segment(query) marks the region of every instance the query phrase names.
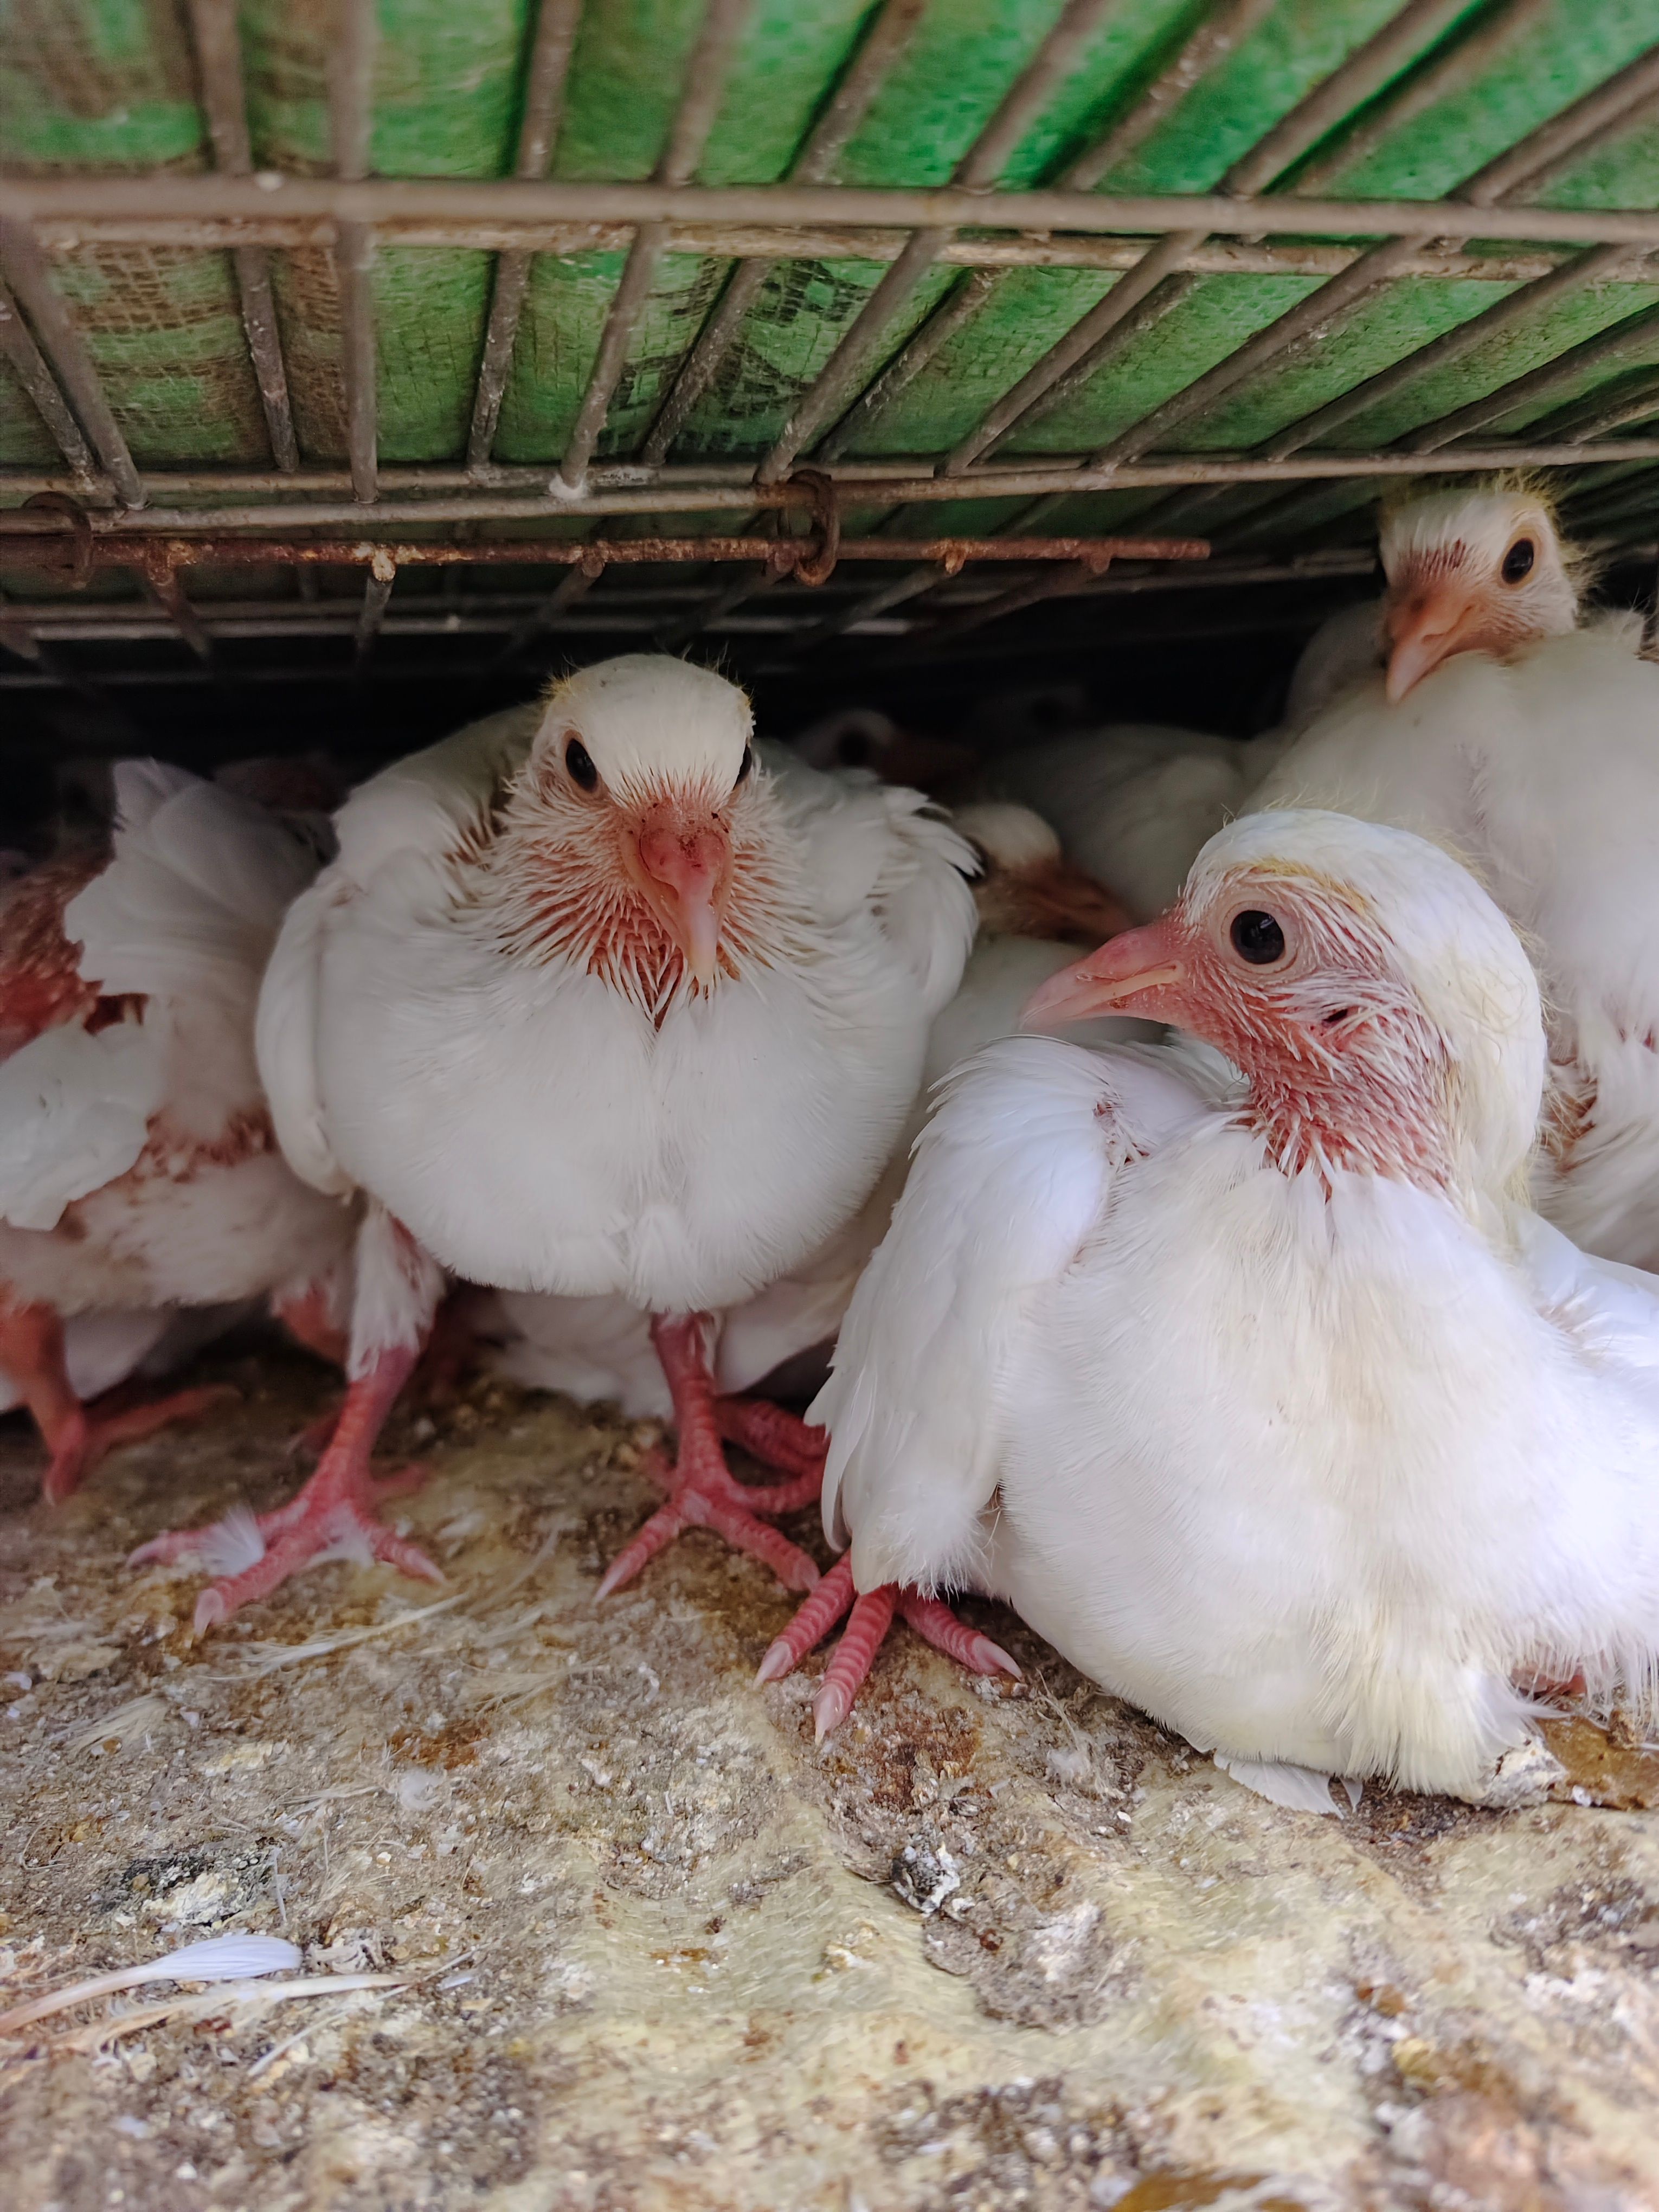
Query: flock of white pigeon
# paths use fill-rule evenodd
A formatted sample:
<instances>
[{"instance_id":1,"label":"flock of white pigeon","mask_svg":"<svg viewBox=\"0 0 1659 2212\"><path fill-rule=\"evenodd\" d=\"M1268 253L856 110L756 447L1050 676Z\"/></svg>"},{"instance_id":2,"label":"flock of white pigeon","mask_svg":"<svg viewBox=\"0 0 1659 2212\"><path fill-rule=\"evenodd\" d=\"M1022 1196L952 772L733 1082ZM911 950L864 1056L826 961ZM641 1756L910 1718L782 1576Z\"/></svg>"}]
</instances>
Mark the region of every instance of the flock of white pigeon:
<instances>
[{"instance_id":1,"label":"flock of white pigeon","mask_svg":"<svg viewBox=\"0 0 1659 2212\"><path fill-rule=\"evenodd\" d=\"M48 860L0 893L0 1381L39 1424L56 1502L115 1443L203 1407L211 1391L140 1392L253 1299L345 1370L348 1395L315 1470L288 1505L155 1539L134 1557L199 1563L198 1635L319 1559L378 1559L437 1580L432 1562L386 1522L370 1455L447 1301L510 1374L672 1424L676 1449L648 1457L665 1501L603 1577L603 1597L693 1525L759 1559L805 1602L759 1669L775 1679L848 1618L813 1702L820 1736L843 1720L894 1615L981 1674L1015 1665L945 1601L956 1590L1002 1598L1076 1666L1278 1801L1330 1812L1333 1777L1510 1802L1537 1784L1540 1711L1659 1705L1659 676L1635 620L1586 614L1583 572L1534 489L1503 485L1410 497L1383 516L1384 598L1328 624L1303 656L1285 726L1251 743L1123 725L991 754L953 815L916 790L755 740L746 696L718 674L664 655L611 659L380 773L339 809L327 865L288 818L169 766L124 763L112 848ZM833 1367L805 1420L757 1390L834 1340ZM838 1563L824 1575L776 1522L818 1495ZM775 1479L738 1480L733 1443Z\"/></svg>"}]
</instances>

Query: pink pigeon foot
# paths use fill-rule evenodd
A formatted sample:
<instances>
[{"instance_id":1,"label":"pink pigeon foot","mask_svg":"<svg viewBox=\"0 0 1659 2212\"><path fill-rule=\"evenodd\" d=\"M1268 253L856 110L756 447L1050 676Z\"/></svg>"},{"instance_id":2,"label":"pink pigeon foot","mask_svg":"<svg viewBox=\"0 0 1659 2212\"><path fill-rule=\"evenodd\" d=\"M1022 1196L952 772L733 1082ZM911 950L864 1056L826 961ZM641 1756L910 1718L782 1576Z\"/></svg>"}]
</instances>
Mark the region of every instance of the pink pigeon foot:
<instances>
[{"instance_id":1,"label":"pink pigeon foot","mask_svg":"<svg viewBox=\"0 0 1659 2212\"><path fill-rule=\"evenodd\" d=\"M443 1574L422 1551L379 1522L376 1510L388 1499L418 1486L423 1471L408 1468L381 1481L370 1475L369 1455L392 1405L416 1362L412 1350L382 1353L368 1373L351 1383L335 1432L315 1472L289 1504L258 1516L238 1510L204 1529L166 1533L133 1552L129 1565L198 1559L220 1575L198 1597L192 1629L198 1637L247 1602L264 1598L301 1567L337 1558L383 1561L413 1577L441 1583Z\"/></svg>"},{"instance_id":2,"label":"pink pigeon foot","mask_svg":"<svg viewBox=\"0 0 1659 2212\"><path fill-rule=\"evenodd\" d=\"M111 1404L118 1395L114 1391L85 1408L76 1407L52 1437L52 1458L43 1484L43 1497L54 1506L62 1503L84 1481L112 1448L148 1437L167 1425L198 1419L214 1407L236 1400L240 1395L233 1386L223 1384L189 1389L144 1402Z\"/></svg>"},{"instance_id":3,"label":"pink pigeon foot","mask_svg":"<svg viewBox=\"0 0 1659 2212\"><path fill-rule=\"evenodd\" d=\"M144 1401L131 1384L124 1384L83 1407L69 1380L64 1322L55 1310L46 1305L16 1303L0 1291L0 1370L12 1380L33 1416L52 1456L42 1492L49 1504L58 1505L76 1489L112 1448L149 1435L170 1423L194 1419L240 1395L229 1385L206 1386Z\"/></svg>"},{"instance_id":4,"label":"pink pigeon foot","mask_svg":"<svg viewBox=\"0 0 1659 2212\"><path fill-rule=\"evenodd\" d=\"M603 1599L633 1578L652 1559L691 1526L709 1528L737 1549L767 1564L787 1589L805 1593L818 1581L818 1569L807 1555L759 1516L787 1513L811 1502L821 1491L823 1460L821 1432L764 1401L715 1395L705 1346L706 1315L653 1317L652 1337L672 1395L678 1438L676 1459L672 1471L659 1454L648 1455L645 1470L668 1492L667 1500L611 1564L596 1593ZM769 1486L745 1486L731 1474L721 1437L736 1441L793 1479Z\"/></svg>"},{"instance_id":5,"label":"pink pigeon foot","mask_svg":"<svg viewBox=\"0 0 1659 2212\"><path fill-rule=\"evenodd\" d=\"M818 1583L787 1628L768 1649L757 1674L757 1685L787 1675L846 1613L846 1627L812 1701L816 1741L821 1741L845 1720L897 1612L926 1640L974 1673L985 1676L1001 1672L1018 1679L1021 1670L1012 1656L984 1635L960 1621L943 1602L893 1583L859 1595L854 1590L850 1559L844 1554Z\"/></svg>"}]
</instances>

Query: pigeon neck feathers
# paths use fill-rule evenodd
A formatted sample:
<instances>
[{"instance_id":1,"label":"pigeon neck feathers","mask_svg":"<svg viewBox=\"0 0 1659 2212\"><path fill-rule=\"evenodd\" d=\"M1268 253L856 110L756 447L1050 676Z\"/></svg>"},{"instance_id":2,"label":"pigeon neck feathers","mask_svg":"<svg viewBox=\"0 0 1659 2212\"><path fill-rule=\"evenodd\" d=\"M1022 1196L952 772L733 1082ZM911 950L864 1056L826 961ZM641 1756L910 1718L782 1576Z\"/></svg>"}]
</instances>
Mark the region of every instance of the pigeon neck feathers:
<instances>
[{"instance_id":1,"label":"pigeon neck feathers","mask_svg":"<svg viewBox=\"0 0 1659 2212\"><path fill-rule=\"evenodd\" d=\"M1518 1186L1536 1128L1545 1067L1538 986L1517 939L1488 896L1451 857L1407 833L1310 810L1246 816L1212 838L1198 858L1180 901L1158 922L1116 939L1042 988L1027 1010L1030 1027L1109 1011L1167 1019L1218 1048L1243 1071L1249 1088L1239 1115L1263 1134L1269 1159L1285 1174L1376 1174L1444 1193L1479 1214Z\"/></svg>"},{"instance_id":2,"label":"pigeon neck feathers","mask_svg":"<svg viewBox=\"0 0 1659 2212\"><path fill-rule=\"evenodd\" d=\"M552 691L526 758L501 793L486 827L459 854L471 904L501 957L538 966L560 961L602 982L659 1025L675 1003L709 998L719 986L782 963L810 961L817 949L799 854L774 787L753 752L747 700L724 679L664 656L633 655L580 673Z\"/></svg>"}]
</instances>

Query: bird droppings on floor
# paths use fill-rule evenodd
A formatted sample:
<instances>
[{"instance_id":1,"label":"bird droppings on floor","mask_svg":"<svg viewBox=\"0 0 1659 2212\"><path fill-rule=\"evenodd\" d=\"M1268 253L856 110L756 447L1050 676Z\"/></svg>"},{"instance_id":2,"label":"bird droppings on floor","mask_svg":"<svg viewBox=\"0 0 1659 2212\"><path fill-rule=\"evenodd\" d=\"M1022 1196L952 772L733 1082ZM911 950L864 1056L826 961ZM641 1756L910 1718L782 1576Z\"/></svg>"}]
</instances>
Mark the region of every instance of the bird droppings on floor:
<instances>
[{"instance_id":1,"label":"bird droppings on floor","mask_svg":"<svg viewBox=\"0 0 1659 2212\"><path fill-rule=\"evenodd\" d=\"M328 1395L321 1368L276 1354L203 1367L243 1395L197 1428L123 1449L59 1516L32 1502L40 1450L19 1423L0 1431L0 1738L6 1782L0 2008L196 1940L240 1931L287 1937L302 1951L299 1984L150 1985L57 2014L0 2043L10 2199L26 2212L496 2207L502 2212L1066 2211L1411 2206L1437 2212L1647 2212L1659 2190L1659 1753L1580 1723L1554 1730L1564 1801L1505 1814L1373 1790L1346 1820L1283 1812L1087 1683L994 1607L967 1608L1026 1668L1024 1683L972 1681L908 1633L893 1638L847 1727L815 1752L808 1704L823 1659L762 1692L750 1678L793 1605L761 1568L693 1534L602 1608L592 1589L650 1504L637 1426L482 1381L449 1408L393 1425L386 1463L420 1454L431 1479L398 1510L450 1577L442 1592L340 1563L304 1575L199 1645L187 1633L198 1577L122 1563L155 1529L281 1500L300 1475L289 1445ZM823 1555L809 1512L789 1532Z\"/></svg>"}]
</instances>

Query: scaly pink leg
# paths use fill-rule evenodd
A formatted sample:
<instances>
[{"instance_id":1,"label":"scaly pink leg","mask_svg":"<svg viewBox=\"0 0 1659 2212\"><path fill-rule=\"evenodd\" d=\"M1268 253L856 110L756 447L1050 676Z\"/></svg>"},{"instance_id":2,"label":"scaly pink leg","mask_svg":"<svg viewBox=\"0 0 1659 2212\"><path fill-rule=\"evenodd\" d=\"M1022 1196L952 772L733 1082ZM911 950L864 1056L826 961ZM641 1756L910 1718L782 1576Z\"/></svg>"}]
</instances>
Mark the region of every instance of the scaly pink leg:
<instances>
[{"instance_id":1,"label":"scaly pink leg","mask_svg":"<svg viewBox=\"0 0 1659 2212\"><path fill-rule=\"evenodd\" d=\"M193 1632L199 1636L249 1601L264 1598L302 1566L339 1557L382 1560L412 1576L441 1583L441 1572L418 1547L395 1534L374 1516L379 1504L418 1484L419 1471L406 1469L384 1481L374 1481L368 1468L371 1451L396 1397L416 1362L412 1348L380 1353L369 1372L351 1383L335 1432L314 1473L290 1504L260 1516L234 1514L205 1529L164 1534L133 1552L129 1564L198 1559L221 1574L198 1598Z\"/></svg>"},{"instance_id":2,"label":"scaly pink leg","mask_svg":"<svg viewBox=\"0 0 1659 2212\"><path fill-rule=\"evenodd\" d=\"M817 1498L822 1485L823 1450L805 1441L820 1435L781 1410L753 1400L715 1397L705 1346L706 1315L653 1317L652 1337L672 1395L678 1438L674 1470L653 1455L646 1470L668 1491L668 1500L611 1564L596 1594L602 1599L630 1580L648 1561L691 1526L708 1527L739 1551L764 1561L788 1589L805 1592L818 1581L818 1570L807 1555L757 1516L793 1510ZM791 1474L793 1480L769 1486L738 1483L726 1465L721 1436L732 1437Z\"/></svg>"},{"instance_id":3,"label":"scaly pink leg","mask_svg":"<svg viewBox=\"0 0 1659 2212\"><path fill-rule=\"evenodd\" d=\"M15 1382L52 1455L42 1487L45 1499L57 1506L72 1493L112 1447L148 1436L171 1423L198 1418L214 1406L238 1397L234 1387L216 1385L181 1391L144 1402L133 1402L129 1387L121 1385L84 1407L73 1392L67 1373L63 1321L54 1310L45 1305L14 1304L0 1294L0 1366Z\"/></svg>"},{"instance_id":4,"label":"scaly pink leg","mask_svg":"<svg viewBox=\"0 0 1659 2212\"><path fill-rule=\"evenodd\" d=\"M43 1482L43 1495L50 1504L60 1504L117 1445L146 1437L167 1425L197 1419L215 1407L237 1400L240 1395L233 1385L219 1384L185 1389L163 1397L134 1404L114 1403L118 1393L112 1392L77 1412L53 1440L53 1458Z\"/></svg>"},{"instance_id":5,"label":"scaly pink leg","mask_svg":"<svg viewBox=\"0 0 1659 2212\"><path fill-rule=\"evenodd\" d=\"M844 1554L822 1579L763 1656L756 1678L757 1686L787 1674L846 1613L848 1624L812 1700L816 1741L821 1741L846 1719L897 1611L925 1639L974 1673L987 1675L1003 1671L1018 1679L1021 1671L1012 1656L980 1632L963 1623L940 1601L892 1583L855 1597L849 1556Z\"/></svg>"},{"instance_id":6,"label":"scaly pink leg","mask_svg":"<svg viewBox=\"0 0 1659 2212\"><path fill-rule=\"evenodd\" d=\"M763 1463L815 1486L803 1493L801 1504L819 1496L829 1438L826 1430L810 1425L781 1406L768 1401L734 1395L715 1399L715 1418L722 1437L740 1446ZM785 1510L784 1507L769 1507L769 1510Z\"/></svg>"}]
</instances>

